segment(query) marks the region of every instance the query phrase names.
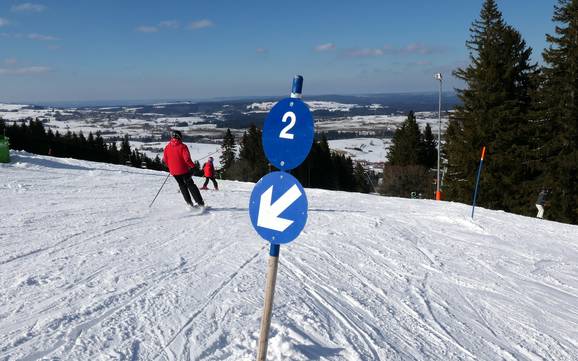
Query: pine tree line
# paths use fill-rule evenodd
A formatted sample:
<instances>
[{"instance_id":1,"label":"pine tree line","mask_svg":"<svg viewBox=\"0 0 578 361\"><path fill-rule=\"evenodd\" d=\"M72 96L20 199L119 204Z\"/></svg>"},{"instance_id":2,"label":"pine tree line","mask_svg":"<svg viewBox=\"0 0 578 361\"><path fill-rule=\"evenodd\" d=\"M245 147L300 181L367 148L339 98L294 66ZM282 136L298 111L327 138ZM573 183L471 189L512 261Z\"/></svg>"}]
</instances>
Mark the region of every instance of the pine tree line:
<instances>
[{"instance_id":1,"label":"pine tree line","mask_svg":"<svg viewBox=\"0 0 578 361\"><path fill-rule=\"evenodd\" d=\"M534 203L539 191L544 188L551 190L550 205L546 212L546 218L578 224L578 144L578 0L559 0L554 12L555 34L546 36L549 46L543 53L545 66L541 68L530 60L532 49L527 46L520 33L505 22L495 0L485 0L478 19L472 24L470 38L466 43L470 56L470 65L455 71L454 75L466 82L465 88L456 90L462 102L451 116L446 134L444 150L448 169L446 190L448 199L471 203L476 171L482 146L486 146L487 153L477 202L482 206L527 215L535 215Z\"/></svg>"},{"instance_id":2,"label":"pine tree line","mask_svg":"<svg viewBox=\"0 0 578 361\"><path fill-rule=\"evenodd\" d=\"M300 166L292 170L291 174L297 178L305 187L350 191L355 191L368 193L371 189L370 181L361 164L357 164L355 168L350 157L336 153L330 150L326 136L322 134L319 139L315 140L308 156ZM239 151L237 157L235 139L229 128L226 133L222 145L221 166L221 176L226 179L255 182L268 173L276 169L268 163L264 153L262 141L262 131L252 124L239 141Z\"/></svg>"},{"instance_id":3,"label":"pine tree line","mask_svg":"<svg viewBox=\"0 0 578 361\"><path fill-rule=\"evenodd\" d=\"M421 132L414 113L410 111L407 118L395 132L389 149L387 162L384 167L383 178L380 190L381 194L391 196L409 197L413 194L419 195L423 198L433 198L434 192L434 186L432 182L432 170L437 164L437 142L434 137L431 127L427 123L423 133Z\"/></svg>"},{"instance_id":4,"label":"pine tree line","mask_svg":"<svg viewBox=\"0 0 578 361\"><path fill-rule=\"evenodd\" d=\"M98 131L95 136L92 132L86 138L82 131L77 134L69 131L62 135L58 131L54 132L50 128L46 131L41 120L29 120L20 124L14 123L9 126L0 118L0 132L10 138L10 149L23 150L36 154L60 157L66 157L99 162L128 165L141 168L143 165L150 169L162 170L163 166L159 157L152 159L141 153L136 149L131 149L128 134L123 139L119 150L115 142L106 143Z\"/></svg>"}]
</instances>

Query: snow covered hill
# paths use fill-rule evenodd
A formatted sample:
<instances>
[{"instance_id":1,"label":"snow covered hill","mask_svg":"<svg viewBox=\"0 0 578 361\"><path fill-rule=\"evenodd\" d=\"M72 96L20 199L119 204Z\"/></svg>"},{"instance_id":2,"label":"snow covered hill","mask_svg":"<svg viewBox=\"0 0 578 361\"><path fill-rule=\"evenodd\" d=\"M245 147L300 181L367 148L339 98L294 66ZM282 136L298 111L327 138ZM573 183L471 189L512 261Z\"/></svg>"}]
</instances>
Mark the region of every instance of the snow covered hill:
<instances>
[{"instance_id":1,"label":"snow covered hill","mask_svg":"<svg viewBox=\"0 0 578 361\"><path fill-rule=\"evenodd\" d=\"M12 163L0 165L0 360L254 360L262 309L268 246L251 228L247 207L253 184L221 181L221 191L202 193L213 209L198 217L186 211L174 180L170 179L152 209L147 208L167 173L76 160L52 158L16 152ZM403 199L309 189L309 222L301 236L291 245L282 247L269 350L269 360L578 360L578 227L482 209L477 210L475 221L469 218L470 207L454 203Z\"/></svg>"}]
</instances>

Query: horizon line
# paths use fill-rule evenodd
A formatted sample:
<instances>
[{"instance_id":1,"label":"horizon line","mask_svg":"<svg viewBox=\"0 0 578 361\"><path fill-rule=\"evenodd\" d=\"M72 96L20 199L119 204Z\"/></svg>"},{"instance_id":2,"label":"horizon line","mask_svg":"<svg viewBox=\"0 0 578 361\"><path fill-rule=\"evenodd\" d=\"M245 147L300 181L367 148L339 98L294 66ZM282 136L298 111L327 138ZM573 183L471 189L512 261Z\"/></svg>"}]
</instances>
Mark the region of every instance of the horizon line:
<instances>
[{"instance_id":1,"label":"horizon line","mask_svg":"<svg viewBox=\"0 0 578 361\"><path fill-rule=\"evenodd\" d=\"M0 104L15 104L31 106L50 106L54 107L67 106L126 106L149 105L161 102L188 103L216 102L223 101L253 100L258 100L278 98L281 99L287 97L287 95L249 95L247 96L225 96L202 98L161 98L139 99L118 99L74 100L31 101L0 101ZM324 93L304 95L304 98L319 97L341 96L362 97L393 95L415 95L438 94L438 91L414 91L392 92L362 93ZM441 93L455 95L455 90L446 90Z\"/></svg>"}]
</instances>

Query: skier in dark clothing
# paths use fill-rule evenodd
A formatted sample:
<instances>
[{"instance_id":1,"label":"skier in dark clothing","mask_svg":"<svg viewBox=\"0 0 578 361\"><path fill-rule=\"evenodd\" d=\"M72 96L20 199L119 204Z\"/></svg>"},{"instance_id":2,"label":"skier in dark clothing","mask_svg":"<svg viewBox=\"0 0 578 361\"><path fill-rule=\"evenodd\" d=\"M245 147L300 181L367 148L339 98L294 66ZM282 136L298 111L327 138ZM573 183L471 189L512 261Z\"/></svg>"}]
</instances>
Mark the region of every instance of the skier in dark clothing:
<instances>
[{"instance_id":1,"label":"skier in dark clothing","mask_svg":"<svg viewBox=\"0 0 578 361\"><path fill-rule=\"evenodd\" d=\"M544 210L544 205L546 204L546 200L548 195L548 190L546 189L542 189L538 196L536 203L536 206L538 210L538 212L536 217L541 219L543 218Z\"/></svg>"},{"instance_id":2,"label":"skier in dark clothing","mask_svg":"<svg viewBox=\"0 0 578 361\"><path fill-rule=\"evenodd\" d=\"M200 206L204 207L204 202L200 193L192 178L191 172L195 165L191 160L188 147L182 142L182 135L180 131L176 130L172 132L172 137L170 141L165 147L163 155L163 162L168 166L170 174L174 177L178 184L181 192L187 204L192 207L195 206L191 199L191 195L196 203Z\"/></svg>"},{"instance_id":3,"label":"skier in dark clothing","mask_svg":"<svg viewBox=\"0 0 578 361\"><path fill-rule=\"evenodd\" d=\"M213 164L213 157L209 157L208 161L203 165L203 170L205 178L205 180L204 185L200 189L205 190L209 189L207 187L209 180L211 180L215 190L218 190L218 185L215 178L215 172Z\"/></svg>"}]
</instances>

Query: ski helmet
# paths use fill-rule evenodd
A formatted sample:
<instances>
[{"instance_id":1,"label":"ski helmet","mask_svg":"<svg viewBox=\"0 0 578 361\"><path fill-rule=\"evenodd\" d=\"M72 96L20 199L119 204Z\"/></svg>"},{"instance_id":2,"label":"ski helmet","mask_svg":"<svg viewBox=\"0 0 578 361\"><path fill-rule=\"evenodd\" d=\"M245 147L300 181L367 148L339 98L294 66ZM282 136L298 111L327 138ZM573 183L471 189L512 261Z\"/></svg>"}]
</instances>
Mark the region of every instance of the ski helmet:
<instances>
[{"instance_id":1,"label":"ski helmet","mask_svg":"<svg viewBox=\"0 0 578 361\"><path fill-rule=\"evenodd\" d=\"M211 162L213 162L213 157L212 156L207 159Z\"/></svg>"},{"instance_id":2,"label":"ski helmet","mask_svg":"<svg viewBox=\"0 0 578 361\"><path fill-rule=\"evenodd\" d=\"M173 130L171 136L173 137L171 138L182 139L182 133L178 130Z\"/></svg>"}]
</instances>

